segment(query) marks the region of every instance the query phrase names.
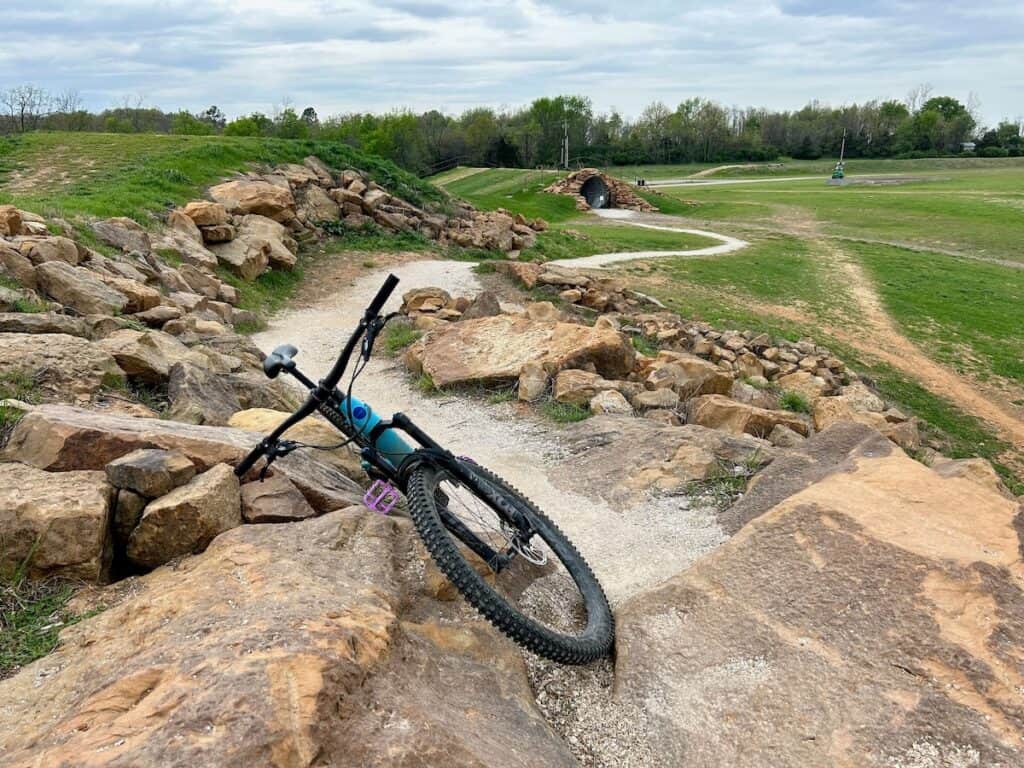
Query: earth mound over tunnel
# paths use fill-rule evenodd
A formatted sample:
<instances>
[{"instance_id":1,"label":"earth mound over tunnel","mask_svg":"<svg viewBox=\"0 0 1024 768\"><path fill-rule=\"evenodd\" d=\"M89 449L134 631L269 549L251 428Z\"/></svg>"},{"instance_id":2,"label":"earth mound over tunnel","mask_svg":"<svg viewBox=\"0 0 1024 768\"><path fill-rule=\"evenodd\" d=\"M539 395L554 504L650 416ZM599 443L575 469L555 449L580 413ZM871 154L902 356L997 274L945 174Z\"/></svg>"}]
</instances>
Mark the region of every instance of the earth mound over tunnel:
<instances>
[{"instance_id":1,"label":"earth mound over tunnel","mask_svg":"<svg viewBox=\"0 0 1024 768\"><path fill-rule=\"evenodd\" d=\"M577 198L576 208L580 210L589 210L595 208L612 208L627 209L644 212L657 211L656 207L637 194L628 183L605 174L595 168L585 168L574 172L552 184L544 191L555 194L571 195Z\"/></svg>"}]
</instances>

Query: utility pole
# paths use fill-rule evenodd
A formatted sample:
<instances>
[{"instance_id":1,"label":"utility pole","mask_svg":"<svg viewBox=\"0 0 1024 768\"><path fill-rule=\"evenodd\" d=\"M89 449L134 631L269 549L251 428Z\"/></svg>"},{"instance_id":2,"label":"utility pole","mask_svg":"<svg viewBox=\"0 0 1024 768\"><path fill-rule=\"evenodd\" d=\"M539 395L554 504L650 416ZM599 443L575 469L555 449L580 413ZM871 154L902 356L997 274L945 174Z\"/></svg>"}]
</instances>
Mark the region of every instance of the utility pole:
<instances>
[{"instance_id":1,"label":"utility pole","mask_svg":"<svg viewBox=\"0 0 1024 768\"><path fill-rule=\"evenodd\" d=\"M562 164L564 169L568 170L569 166L569 145L568 124L568 120L563 120L563 131L562 156Z\"/></svg>"}]
</instances>

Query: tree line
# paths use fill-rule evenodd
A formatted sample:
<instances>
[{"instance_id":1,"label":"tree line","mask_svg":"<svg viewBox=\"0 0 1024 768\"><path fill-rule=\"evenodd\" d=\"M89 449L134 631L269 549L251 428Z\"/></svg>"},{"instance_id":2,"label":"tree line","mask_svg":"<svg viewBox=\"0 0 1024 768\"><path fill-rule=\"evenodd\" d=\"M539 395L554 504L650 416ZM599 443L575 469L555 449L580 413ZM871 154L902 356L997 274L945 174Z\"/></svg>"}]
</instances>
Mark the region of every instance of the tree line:
<instances>
[{"instance_id":1,"label":"tree line","mask_svg":"<svg viewBox=\"0 0 1024 768\"><path fill-rule=\"evenodd\" d=\"M13 133L41 130L87 131L271 137L341 141L391 160L421 175L458 164L524 167L552 166L560 161L564 137L568 136L572 164L623 165L662 163L764 161L784 156L806 159L837 156L845 133L847 157L917 157L967 153L993 157L1021 155L1024 150L1020 123L1005 121L992 128L979 125L976 105L948 96L934 96L926 85L913 90L905 100L876 101L833 107L815 101L796 111L726 107L708 99L688 98L673 109L658 101L631 120L615 111L596 113L589 98L571 95L536 99L526 107L498 110L482 107L451 116L436 110L419 113L400 109L383 114L349 113L321 119L312 106L299 111L288 102L267 114L256 112L231 120L215 105L198 114L187 111L167 112L145 105L139 96L95 114L82 108L82 100L74 90L54 95L30 85L0 91L0 132Z\"/></svg>"}]
</instances>

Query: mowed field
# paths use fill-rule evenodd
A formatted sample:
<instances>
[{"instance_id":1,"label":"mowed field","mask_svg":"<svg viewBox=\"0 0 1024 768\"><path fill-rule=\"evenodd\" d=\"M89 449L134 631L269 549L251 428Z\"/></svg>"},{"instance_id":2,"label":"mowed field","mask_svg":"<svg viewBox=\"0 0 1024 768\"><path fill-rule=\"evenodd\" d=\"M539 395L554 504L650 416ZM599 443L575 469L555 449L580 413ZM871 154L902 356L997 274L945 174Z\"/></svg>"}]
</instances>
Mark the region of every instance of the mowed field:
<instances>
[{"instance_id":1,"label":"mowed field","mask_svg":"<svg viewBox=\"0 0 1024 768\"><path fill-rule=\"evenodd\" d=\"M1021 493L1024 487L1024 335L1024 160L933 159L916 161L849 161L847 185L836 187L825 184L832 163L824 161L788 161L755 167L663 166L607 169L623 179L725 181L741 183L654 186L645 194L663 213L678 217L679 226L705 229L746 239L752 246L739 252L715 257L662 259L620 264L615 270L685 315L729 327L765 329L791 337L811 336L828 345L871 377L885 394L930 423L929 441L954 456L983 455L993 460ZM493 169L451 180L445 188L484 207L501 207L549 217L561 228L582 229L592 216L580 217L568 202L539 192L557 173ZM650 250L628 243L628 234L619 239L622 250Z\"/></svg>"}]
</instances>

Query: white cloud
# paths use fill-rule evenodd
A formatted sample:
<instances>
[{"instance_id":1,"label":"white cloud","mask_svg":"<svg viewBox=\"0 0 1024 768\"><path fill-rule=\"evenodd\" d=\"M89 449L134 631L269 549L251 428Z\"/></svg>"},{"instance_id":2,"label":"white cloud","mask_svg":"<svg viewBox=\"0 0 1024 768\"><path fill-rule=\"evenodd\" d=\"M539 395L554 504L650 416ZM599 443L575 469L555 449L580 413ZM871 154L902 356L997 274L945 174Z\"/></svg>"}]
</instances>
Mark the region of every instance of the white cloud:
<instances>
[{"instance_id":1,"label":"white cloud","mask_svg":"<svg viewBox=\"0 0 1024 768\"><path fill-rule=\"evenodd\" d=\"M835 103L897 97L926 80L939 92L965 99L971 90L979 94L987 121L1024 113L1024 5L997 0L978 8L943 4L785 0L774 2L601 2L597 0L526 0L475 2L444 0L230 0L139 2L133 0L15 1L4 9L6 32L0 50L0 87L28 80L54 90L77 87L92 108L103 108L134 92L165 108L201 109L215 102L230 114L269 108L287 94L299 105L313 104L320 114L401 107L458 111L471 106L522 104L537 96L571 92L590 96L599 110L615 106L633 116L654 99L672 104L695 94L729 104L797 108L812 98Z\"/></svg>"}]
</instances>

